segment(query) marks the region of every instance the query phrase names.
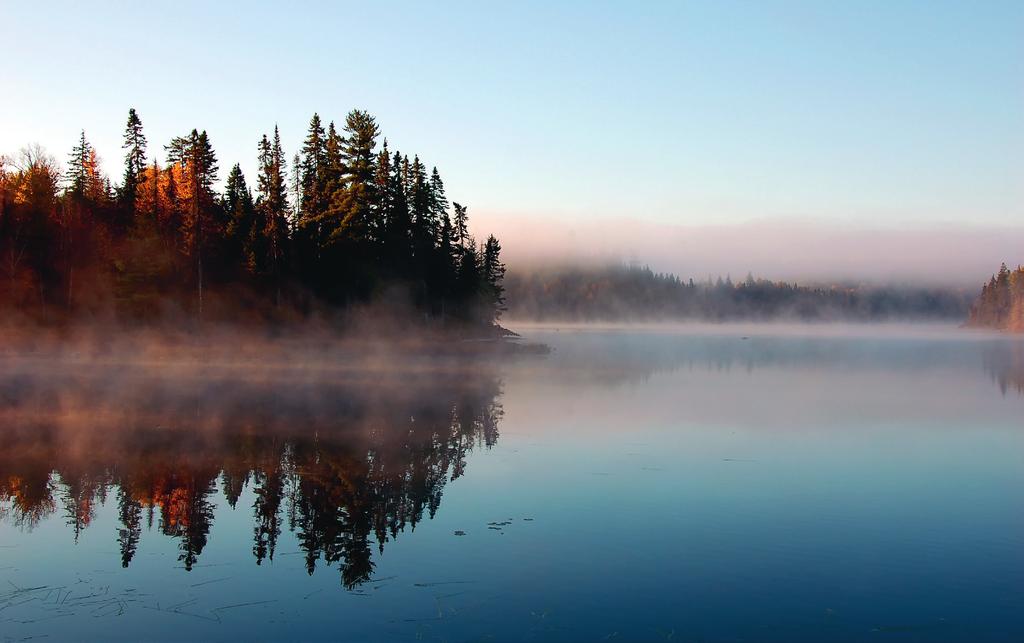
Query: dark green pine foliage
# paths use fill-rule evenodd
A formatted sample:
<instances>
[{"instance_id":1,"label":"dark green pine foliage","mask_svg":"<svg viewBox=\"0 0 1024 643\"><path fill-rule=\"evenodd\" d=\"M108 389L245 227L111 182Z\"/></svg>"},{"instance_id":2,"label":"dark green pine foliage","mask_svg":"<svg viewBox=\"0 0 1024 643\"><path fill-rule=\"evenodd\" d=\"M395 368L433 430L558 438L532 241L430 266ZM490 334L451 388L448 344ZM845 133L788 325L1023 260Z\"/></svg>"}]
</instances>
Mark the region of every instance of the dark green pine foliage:
<instances>
[{"instance_id":1,"label":"dark green pine foliage","mask_svg":"<svg viewBox=\"0 0 1024 643\"><path fill-rule=\"evenodd\" d=\"M373 182L376 201L373 207L373 220L377 222L379 228L375 237L379 259L384 259L383 250L389 237L390 229L390 219L392 215L393 207L392 201L394 197L390 190L391 158L387 140L385 138L380 151L376 155Z\"/></svg>"},{"instance_id":2,"label":"dark green pine foliage","mask_svg":"<svg viewBox=\"0 0 1024 643\"><path fill-rule=\"evenodd\" d=\"M443 230L447 222L447 227L451 230L451 223L449 211L450 205L446 195L444 186L437 168L433 167L430 179L428 194L429 194L429 202L428 207L430 215L430 221L435 230L438 242L441 241Z\"/></svg>"},{"instance_id":3,"label":"dark green pine foliage","mask_svg":"<svg viewBox=\"0 0 1024 643\"><path fill-rule=\"evenodd\" d=\"M66 175L67 195L80 201L101 202L106 194L106 187L99 172L95 150L88 141L83 129L80 136L78 143L73 147L68 160L68 170Z\"/></svg>"},{"instance_id":4,"label":"dark green pine foliage","mask_svg":"<svg viewBox=\"0 0 1024 643\"><path fill-rule=\"evenodd\" d=\"M83 194L88 179L87 170L88 160L92 151L91 144L87 141L84 130L82 129L78 143L73 147L68 160L68 166L66 177L68 191L72 193Z\"/></svg>"},{"instance_id":5,"label":"dark green pine foliage","mask_svg":"<svg viewBox=\"0 0 1024 643\"><path fill-rule=\"evenodd\" d=\"M452 235L453 231L449 210L449 205L442 179L436 167L433 167L428 186L428 220L434 235L434 247L430 259L430 277L432 285L431 299L434 303L433 310L443 316L447 314L448 303L454 293L454 278L457 271L456 258L453 254Z\"/></svg>"},{"instance_id":6,"label":"dark green pine foliage","mask_svg":"<svg viewBox=\"0 0 1024 643\"><path fill-rule=\"evenodd\" d=\"M425 173L425 167L417 155L413 160L409 168L407 180L408 199L410 206L413 224L414 249L419 257L424 259L436 236L436 230L431 215L430 205L429 180Z\"/></svg>"},{"instance_id":7,"label":"dark green pine foliage","mask_svg":"<svg viewBox=\"0 0 1024 643\"><path fill-rule=\"evenodd\" d=\"M272 142L264 135L259 144L259 173L257 185L258 196L256 202L257 220L256 271L270 275L274 284L276 301L280 304L281 288L281 279L284 271L288 233L288 220L289 210L285 161L280 139L278 127L276 125Z\"/></svg>"},{"instance_id":8,"label":"dark green pine foliage","mask_svg":"<svg viewBox=\"0 0 1024 643\"><path fill-rule=\"evenodd\" d=\"M299 207L301 213L308 212L319 213L324 209L326 197L326 187L323 183L325 175L327 156L327 144L326 135L318 114L314 113L309 125L309 129L301 150L301 165L300 169L301 193Z\"/></svg>"},{"instance_id":9,"label":"dark green pine foliage","mask_svg":"<svg viewBox=\"0 0 1024 643\"><path fill-rule=\"evenodd\" d=\"M239 164L235 164L228 176L222 206L227 218L227 225L225 230L226 252L229 262L234 265L243 267L248 273L256 273L258 269L256 252L259 244L258 238L260 233L257 223L255 205L252 195Z\"/></svg>"},{"instance_id":10,"label":"dark green pine foliage","mask_svg":"<svg viewBox=\"0 0 1024 643\"><path fill-rule=\"evenodd\" d=\"M299 190L293 243L299 274L308 275L314 271L314 265L324 242L322 227L329 196L329 170L328 140L318 114L314 114L310 122L308 132L301 150L300 165L295 169L299 176ZM332 137L337 137L331 124ZM336 139L331 145L337 145Z\"/></svg>"},{"instance_id":11,"label":"dark green pine foliage","mask_svg":"<svg viewBox=\"0 0 1024 643\"><path fill-rule=\"evenodd\" d=\"M335 124L331 122L328 127L323 147L323 157L317 164L317 175L315 182L317 188L315 201L303 203L296 232L296 250L299 273L310 283L322 288L331 281L321 265L329 259L330 232L336 227L336 218L331 206L335 195L342 195L347 186L343 156L344 139L336 130Z\"/></svg>"},{"instance_id":12,"label":"dark green pine foliage","mask_svg":"<svg viewBox=\"0 0 1024 643\"><path fill-rule=\"evenodd\" d=\"M482 277L483 273L481 264L474 240L468 237L460 255L456 274L455 289L456 298L463 303L459 311L459 315L463 321L469 322L475 320L479 315L479 300L484 293Z\"/></svg>"},{"instance_id":13,"label":"dark green pine foliage","mask_svg":"<svg viewBox=\"0 0 1024 643\"><path fill-rule=\"evenodd\" d=\"M374 205L376 201L374 180L375 170L375 147L379 129L373 117L361 110L354 110L347 114L345 128L346 135L342 148L342 161L346 178L344 187L333 194L330 208L332 224L329 234L331 241L347 241L358 247L368 241L372 241L379 232L381 227L374 217Z\"/></svg>"},{"instance_id":14,"label":"dark green pine foliage","mask_svg":"<svg viewBox=\"0 0 1024 643\"><path fill-rule=\"evenodd\" d=\"M142 122L134 108L130 107L122 147L125 151L125 166L122 184L119 195L123 206L129 215L133 213L138 192L140 180L146 167L146 151L147 141L142 129Z\"/></svg>"},{"instance_id":15,"label":"dark green pine foliage","mask_svg":"<svg viewBox=\"0 0 1024 643\"><path fill-rule=\"evenodd\" d=\"M325 147L325 158L323 168L323 177L320 182L324 186L325 200L329 199L331 195L345 187L345 178L346 170L343 157L344 138L337 131L333 121L328 125Z\"/></svg>"},{"instance_id":16,"label":"dark green pine foliage","mask_svg":"<svg viewBox=\"0 0 1024 643\"><path fill-rule=\"evenodd\" d=\"M466 207L456 202L453 202L454 217L453 220L453 241L457 249L461 249L465 244L468 237L468 211Z\"/></svg>"},{"instance_id":17,"label":"dark green pine foliage","mask_svg":"<svg viewBox=\"0 0 1024 643\"><path fill-rule=\"evenodd\" d=\"M412 268L412 251L410 243L411 223L402 172L403 162L401 154L396 151L392 157L387 168L386 200L387 208L385 218L384 258L387 266L392 272L404 277L410 276Z\"/></svg>"},{"instance_id":18,"label":"dark green pine foliage","mask_svg":"<svg viewBox=\"0 0 1024 643\"><path fill-rule=\"evenodd\" d=\"M492 319L484 320L490 322L497 318L505 308L504 289L502 285L506 269L500 258L501 247L499 241L492 235L489 235L484 245L482 264L482 277L484 292L482 315L493 315Z\"/></svg>"}]
</instances>

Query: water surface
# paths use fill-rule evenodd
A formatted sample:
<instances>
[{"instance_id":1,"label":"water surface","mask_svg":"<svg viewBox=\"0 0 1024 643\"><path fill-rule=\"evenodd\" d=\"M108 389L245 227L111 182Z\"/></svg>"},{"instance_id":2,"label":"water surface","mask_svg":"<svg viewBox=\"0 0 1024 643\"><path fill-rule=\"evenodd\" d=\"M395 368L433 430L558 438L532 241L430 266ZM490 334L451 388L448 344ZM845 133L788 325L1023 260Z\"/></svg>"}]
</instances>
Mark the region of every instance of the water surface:
<instances>
[{"instance_id":1,"label":"water surface","mask_svg":"<svg viewBox=\"0 0 1024 643\"><path fill-rule=\"evenodd\" d=\"M552 346L551 355L497 359L387 360L351 364L203 365L41 354L5 354L0 371L0 631L6 640L299 640L319 637L344 640L1009 641L1024 633L1024 343L1015 338L947 329L770 327L618 328L524 327L526 337Z\"/></svg>"}]
</instances>

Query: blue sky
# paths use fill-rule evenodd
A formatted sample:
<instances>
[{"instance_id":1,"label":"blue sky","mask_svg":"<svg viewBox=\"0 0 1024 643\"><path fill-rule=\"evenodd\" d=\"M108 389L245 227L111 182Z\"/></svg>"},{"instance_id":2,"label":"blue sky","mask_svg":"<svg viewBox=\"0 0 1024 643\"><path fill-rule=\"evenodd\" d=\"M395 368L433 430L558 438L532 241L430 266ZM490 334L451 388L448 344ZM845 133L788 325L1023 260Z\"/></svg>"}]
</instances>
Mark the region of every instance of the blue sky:
<instances>
[{"instance_id":1,"label":"blue sky","mask_svg":"<svg viewBox=\"0 0 1024 643\"><path fill-rule=\"evenodd\" d=\"M297 149L312 111L339 122L351 107L374 113L393 146L439 167L452 197L493 218L529 217L579 222L628 216L661 224L718 225L786 217L877 226L1021 224L1024 215L1024 2L707 2L327 3L248 3L244 9L224 3L69 3L0 1L0 89L0 151L10 154L35 141L63 160L83 127L112 175L120 173L120 137L129 105L138 108L153 150L194 127L207 129L221 160L222 176L236 160L251 172L259 136L279 123L288 155Z\"/></svg>"}]
</instances>

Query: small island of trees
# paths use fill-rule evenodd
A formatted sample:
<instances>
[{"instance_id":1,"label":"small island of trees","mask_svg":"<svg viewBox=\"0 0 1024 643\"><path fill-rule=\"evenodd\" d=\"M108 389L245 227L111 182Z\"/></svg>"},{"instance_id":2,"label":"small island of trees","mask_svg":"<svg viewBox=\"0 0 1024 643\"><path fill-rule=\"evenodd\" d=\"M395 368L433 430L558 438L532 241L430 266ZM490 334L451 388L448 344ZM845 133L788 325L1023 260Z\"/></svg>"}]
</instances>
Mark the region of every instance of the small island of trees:
<instances>
[{"instance_id":1,"label":"small island of trees","mask_svg":"<svg viewBox=\"0 0 1024 643\"><path fill-rule=\"evenodd\" d=\"M983 285L982 292L971 308L968 325L975 327L984 327L1015 332L1024 332L1024 267L1019 266L1011 271L1004 262L997 274L993 275L987 284Z\"/></svg>"},{"instance_id":2,"label":"small island of trees","mask_svg":"<svg viewBox=\"0 0 1024 643\"><path fill-rule=\"evenodd\" d=\"M288 164L277 127L255 141L259 169L253 183L236 163L228 169L222 191L217 190L220 165L208 132L194 129L163 146L163 164L150 155L140 116L131 108L124 135L124 169L117 185L101 169L96 152L82 132L64 169L38 146L25 148L17 158L0 157L0 307L38 323L60 323L85 319L113 319L132 323L159 320L173 313L191 320L237 321L242 316L266 321L301 318L326 310L341 311L372 301L401 301L401 309L415 311L416 322L443 328L492 328L503 309L501 246L493 235L478 245L468 231L468 207L449 200L438 169L378 142L380 131L375 119L365 111L350 111L340 129L313 114L300 152Z\"/></svg>"}]
</instances>

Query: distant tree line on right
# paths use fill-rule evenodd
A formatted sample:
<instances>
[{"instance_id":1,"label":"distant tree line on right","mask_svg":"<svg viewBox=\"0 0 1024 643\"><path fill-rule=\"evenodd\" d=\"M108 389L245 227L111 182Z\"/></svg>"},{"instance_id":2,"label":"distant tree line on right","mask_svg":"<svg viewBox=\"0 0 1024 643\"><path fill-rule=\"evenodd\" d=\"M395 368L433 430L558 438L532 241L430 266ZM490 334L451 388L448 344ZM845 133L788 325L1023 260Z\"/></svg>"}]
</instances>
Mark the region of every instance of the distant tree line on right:
<instances>
[{"instance_id":1,"label":"distant tree line on right","mask_svg":"<svg viewBox=\"0 0 1024 643\"><path fill-rule=\"evenodd\" d=\"M1004 262L998 273L992 276L988 283L983 285L981 294L970 309L968 325L974 327L992 328L1017 332L1024 332L1024 267L1019 266L1011 271Z\"/></svg>"},{"instance_id":2,"label":"distant tree line on right","mask_svg":"<svg viewBox=\"0 0 1024 643\"><path fill-rule=\"evenodd\" d=\"M509 319L553 321L644 321L697 320L712 321L745 320L838 320L861 321L947 319L963 320L975 294L957 289L902 286L811 286L756 278L751 275L736 283L728 276L696 282L665 273L657 273L647 266L628 265L540 270L529 272L510 271L505 280Z\"/></svg>"}]
</instances>

